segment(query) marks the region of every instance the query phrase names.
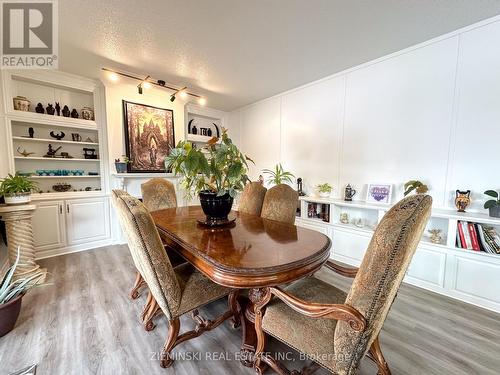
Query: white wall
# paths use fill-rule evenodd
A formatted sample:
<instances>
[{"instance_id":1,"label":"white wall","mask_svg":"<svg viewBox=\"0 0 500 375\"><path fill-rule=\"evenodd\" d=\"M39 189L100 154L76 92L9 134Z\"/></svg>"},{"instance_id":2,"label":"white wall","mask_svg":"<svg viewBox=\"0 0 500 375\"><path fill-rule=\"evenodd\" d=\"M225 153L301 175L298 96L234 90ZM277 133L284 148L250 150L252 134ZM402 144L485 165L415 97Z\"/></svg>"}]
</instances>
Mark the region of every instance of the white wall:
<instances>
[{"instance_id":1,"label":"white wall","mask_svg":"<svg viewBox=\"0 0 500 375\"><path fill-rule=\"evenodd\" d=\"M9 156L7 148L6 126L6 122L4 116L3 118L5 112L3 106L4 101L3 98L3 90L0 90L0 115L1 113L0 122L0 178L5 177L9 172L9 166L8 164ZM2 239L0 239L0 273L2 268L2 267L6 261L8 255L7 248ZM3 82L1 81L3 76L0 73L0 87L3 87Z\"/></svg>"},{"instance_id":2,"label":"white wall","mask_svg":"<svg viewBox=\"0 0 500 375\"><path fill-rule=\"evenodd\" d=\"M263 168L269 168L279 161L298 177L302 177L308 193L312 193L315 185L322 182L329 182L335 186L334 194L341 198L344 185L352 183L359 192L354 199L365 200L366 184L370 182L389 182L395 184L395 199L401 199L404 181L418 178L429 185L437 207L454 207L454 190L459 189L472 189L473 204L471 208L480 210L484 200L482 192L487 189L500 189L499 169L500 109L500 22L498 18L450 34L259 102L232 112L229 118L233 126L240 126L242 150L256 161L256 166L250 170L251 178L255 179Z\"/></svg>"},{"instance_id":3,"label":"white wall","mask_svg":"<svg viewBox=\"0 0 500 375\"><path fill-rule=\"evenodd\" d=\"M178 99L172 103L169 99L170 95L169 92L163 89L153 87L149 89L144 89L142 95L138 94L137 87L137 82L127 79L121 79L117 82L111 82L105 75L102 80L105 86L106 94L106 106L108 141L108 149L109 155L110 171L115 172L114 163L114 159L120 157L125 154L125 150L123 110L122 100L174 110L174 130L176 143L185 138L184 113L184 102Z\"/></svg>"}]
</instances>

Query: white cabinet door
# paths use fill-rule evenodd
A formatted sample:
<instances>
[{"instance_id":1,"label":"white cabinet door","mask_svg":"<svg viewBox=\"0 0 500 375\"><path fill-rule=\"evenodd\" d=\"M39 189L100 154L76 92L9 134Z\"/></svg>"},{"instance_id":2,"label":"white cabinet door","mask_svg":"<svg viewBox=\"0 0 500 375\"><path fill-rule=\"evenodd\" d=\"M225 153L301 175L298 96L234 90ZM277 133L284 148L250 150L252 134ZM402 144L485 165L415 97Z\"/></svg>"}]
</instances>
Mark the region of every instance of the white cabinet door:
<instances>
[{"instance_id":1,"label":"white cabinet door","mask_svg":"<svg viewBox=\"0 0 500 375\"><path fill-rule=\"evenodd\" d=\"M326 235L328 235L328 229L326 226L319 224L306 222L301 220L297 220L296 223L296 225L304 228L313 230L317 231Z\"/></svg>"},{"instance_id":2,"label":"white cabinet door","mask_svg":"<svg viewBox=\"0 0 500 375\"><path fill-rule=\"evenodd\" d=\"M90 198L88 199L83 199L67 200L65 209L67 220L67 237L68 245L73 245L107 239L110 235L109 214L109 203L107 198Z\"/></svg>"},{"instance_id":3,"label":"white cabinet door","mask_svg":"<svg viewBox=\"0 0 500 375\"><path fill-rule=\"evenodd\" d=\"M36 202L37 209L35 211L32 220L35 249L38 251L64 247L65 241L64 201L44 201L40 202Z\"/></svg>"},{"instance_id":4,"label":"white cabinet door","mask_svg":"<svg viewBox=\"0 0 500 375\"><path fill-rule=\"evenodd\" d=\"M350 231L343 231L335 228L332 235L333 239L332 244L332 258L351 265L359 266L363 258L370 241L370 236L361 235Z\"/></svg>"},{"instance_id":5,"label":"white cabinet door","mask_svg":"<svg viewBox=\"0 0 500 375\"><path fill-rule=\"evenodd\" d=\"M415 285L425 287L432 290L440 289L444 288L446 261L446 252L419 247L416 251L409 266L405 280Z\"/></svg>"}]
</instances>

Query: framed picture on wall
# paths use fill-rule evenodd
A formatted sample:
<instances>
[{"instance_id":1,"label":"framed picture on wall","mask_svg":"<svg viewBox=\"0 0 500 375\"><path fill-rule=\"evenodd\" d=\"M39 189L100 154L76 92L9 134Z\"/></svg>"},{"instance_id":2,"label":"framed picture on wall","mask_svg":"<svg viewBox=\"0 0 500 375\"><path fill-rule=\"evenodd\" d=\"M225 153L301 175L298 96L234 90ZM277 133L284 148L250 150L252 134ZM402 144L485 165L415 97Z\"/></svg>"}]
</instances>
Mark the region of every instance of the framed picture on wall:
<instances>
[{"instance_id":1,"label":"framed picture on wall","mask_svg":"<svg viewBox=\"0 0 500 375\"><path fill-rule=\"evenodd\" d=\"M368 185L366 201L368 203L379 203L390 204L392 200L392 184L382 183L370 183Z\"/></svg>"},{"instance_id":2,"label":"framed picture on wall","mask_svg":"<svg viewBox=\"0 0 500 375\"><path fill-rule=\"evenodd\" d=\"M130 102L123 100L124 128L126 154L130 161L127 167L129 173L144 173L149 172L158 173L165 172L164 159L175 145L174 126L174 118L172 110L160 108L142 104Z\"/></svg>"}]
</instances>

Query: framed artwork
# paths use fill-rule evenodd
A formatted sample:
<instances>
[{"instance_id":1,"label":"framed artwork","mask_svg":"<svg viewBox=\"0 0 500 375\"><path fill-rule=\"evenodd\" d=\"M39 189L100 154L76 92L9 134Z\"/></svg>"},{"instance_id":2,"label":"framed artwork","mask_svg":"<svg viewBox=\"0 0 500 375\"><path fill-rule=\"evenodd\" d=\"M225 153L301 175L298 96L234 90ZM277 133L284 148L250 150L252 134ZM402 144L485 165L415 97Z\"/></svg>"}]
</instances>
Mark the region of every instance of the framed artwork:
<instances>
[{"instance_id":1,"label":"framed artwork","mask_svg":"<svg viewBox=\"0 0 500 375\"><path fill-rule=\"evenodd\" d=\"M368 185L366 201L368 203L379 203L390 204L392 199L392 184L380 183L370 183Z\"/></svg>"},{"instance_id":2,"label":"framed artwork","mask_svg":"<svg viewBox=\"0 0 500 375\"><path fill-rule=\"evenodd\" d=\"M130 161L126 168L129 173L160 173L165 172L164 159L175 145L174 126L174 119L172 110L160 108L142 104L130 102L123 100L124 128L126 154Z\"/></svg>"}]
</instances>

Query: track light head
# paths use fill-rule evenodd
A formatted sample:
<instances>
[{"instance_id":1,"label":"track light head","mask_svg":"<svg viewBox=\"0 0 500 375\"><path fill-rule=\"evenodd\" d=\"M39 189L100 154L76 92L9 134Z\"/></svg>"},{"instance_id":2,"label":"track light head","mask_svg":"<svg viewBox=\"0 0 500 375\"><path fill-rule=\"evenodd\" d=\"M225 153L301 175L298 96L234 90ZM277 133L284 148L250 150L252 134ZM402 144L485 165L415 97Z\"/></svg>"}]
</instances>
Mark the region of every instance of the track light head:
<instances>
[{"instance_id":1,"label":"track light head","mask_svg":"<svg viewBox=\"0 0 500 375\"><path fill-rule=\"evenodd\" d=\"M143 94L143 88L142 83L138 85L137 88L138 88L138 92L139 94Z\"/></svg>"},{"instance_id":2,"label":"track light head","mask_svg":"<svg viewBox=\"0 0 500 375\"><path fill-rule=\"evenodd\" d=\"M167 83L163 80L159 79L160 80L157 80L158 85L163 86L167 85L165 84Z\"/></svg>"},{"instance_id":3,"label":"track light head","mask_svg":"<svg viewBox=\"0 0 500 375\"><path fill-rule=\"evenodd\" d=\"M176 98L175 94L172 94L170 97L170 101L173 102L174 102Z\"/></svg>"}]
</instances>

